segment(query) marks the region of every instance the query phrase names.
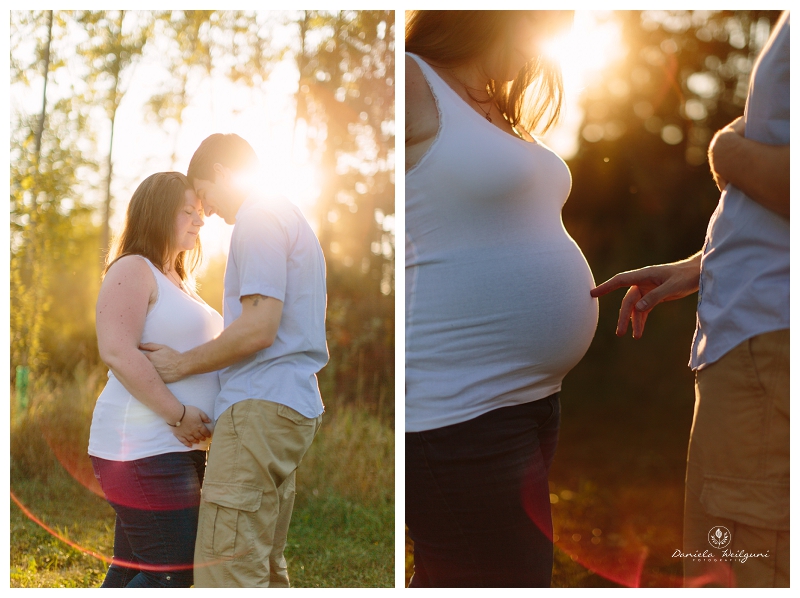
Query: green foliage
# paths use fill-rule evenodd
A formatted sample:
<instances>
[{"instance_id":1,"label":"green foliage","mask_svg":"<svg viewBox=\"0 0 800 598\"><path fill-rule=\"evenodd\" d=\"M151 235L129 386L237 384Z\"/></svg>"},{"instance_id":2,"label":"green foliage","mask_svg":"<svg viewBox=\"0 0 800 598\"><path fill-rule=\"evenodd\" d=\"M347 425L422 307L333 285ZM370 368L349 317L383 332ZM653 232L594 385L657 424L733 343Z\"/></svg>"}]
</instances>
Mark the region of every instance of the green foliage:
<instances>
[{"instance_id":1,"label":"green foliage","mask_svg":"<svg viewBox=\"0 0 800 598\"><path fill-rule=\"evenodd\" d=\"M101 366L90 368L83 361L74 370L71 376L41 379L32 391L28 410L20 411L12 401L10 421L11 478L47 480L63 466L81 481L92 484L93 476L86 454L92 413L96 399L105 383L107 370Z\"/></svg>"},{"instance_id":2,"label":"green foliage","mask_svg":"<svg viewBox=\"0 0 800 598\"><path fill-rule=\"evenodd\" d=\"M143 11L135 13L118 9L117 11L77 11L74 15L76 23L82 27L86 34L86 41L78 47L78 53L84 60L87 67L88 100L101 104L108 118L113 120L125 92L122 80L123 74L141 54L152 32L153 20L157 13Z\"/></svg>"},{"instance_id":3,"label":"green foliage","mask_svg":"<svg viewBox=\"0 0 800 598\"><path fill-rule=\"evenodd\" d=\"M86 111L74 98L62 98L44 105L38 116L19 114L12 115L10 184L11 264L10 272L11 292L11 364L31 367L34 384L47 361L46 341L61 341L48 325L47 314L55 301L54 274L83 239L80 233L87 232L82 220L87 214L87 209L78 198L82 178L94 166L83 150L88 144L80 141L86 124ZM11 82L30 83L44 78L44 64L48 65L47 78L64 67L57 54L48 59L45 48L50 48L49 38L64 35L56 20L53 30L33 26L43 20L43 14L29 13L12 13L12 29L17 34L27 31L33 36L26 42L36 44L39 60L27 64L17 61Z\"/></svg>"},{"instance_id":4,"label":"green foliage","mask_svg":"<svg viewBox=\"0 0 800 598\"><path fill-rule=\"evenodd\" d=\"M213 42L211 34L220 15L216 11L199 10L167 11L156 16L154 36L165 36L170 42L166 55L162 56L162 63L174 76L160 89L154 91L146 106L145 119L162 124L170 120L177 124L170 164L168 170L172 170L177 159L176 155L178 136L183 120L183 111L187 107L191 94L189 87L190 77L194 71L201 70L202 76L207 77L211 74L213 66L212 53Z\"/></svg>"},{"instance_id":5,"label":"green foliage","mask_svg":"<svg viewBox=\"0 0 800 598\"><path fill-rule=\"evenodd\" d=\"M105 194L102 213L101 246L103 260L110 244L110 219L112 211L111 185L113 176L112 156L116 113L127 90L126 77L130 68L141 55L151 34L156 13L143 11L131 14L128 10L112 11L76 11L75 16L76 23L82 27L87 35L86 41L77 47L77 53L86 68L84 80L87 86L82 100L88 104L102 106L109 122L110 134L109 147L106 155Z\"/></svg>"},{"instance_id":6,"label":"green foliage","mask_svg":"<svg viewBox=\"0 0 800 598\"><path fill-rule=\"evenodd\" d=\"M19 501L57 534L81 547L105 554L111 554L113 542L113 510L104 500L85 489L56 464L46 478L21 476L12 470L11 491ZM79 549L68 545L30 519L15 504L11 506L11 587L95 587L103 580L106 567L101 561Z\"/></svg>"},{"instance_id":7,"label":"green foliage","mask_svg":"<svg viewBox=\"0 0 800 598\"><path fill-rule=\"evenodd\" d=\"M305 13L324 35L316 46L309 48L306 43L297 58L301 76L298 98L298 117L325 131L325 135L314 140L312 144L326 167L326 177L318 207L323 223L320 239L328 261L359 273L385 295L392 295L394 289L393 268L383 268L394 260L394 243L388 227L394 225L386 218L394 214L394 177L393 172L394 120L394 11L345 11L330 15ZM336 277L338 272L334 267L331 276Z\"/></svg>"}]
</instances>

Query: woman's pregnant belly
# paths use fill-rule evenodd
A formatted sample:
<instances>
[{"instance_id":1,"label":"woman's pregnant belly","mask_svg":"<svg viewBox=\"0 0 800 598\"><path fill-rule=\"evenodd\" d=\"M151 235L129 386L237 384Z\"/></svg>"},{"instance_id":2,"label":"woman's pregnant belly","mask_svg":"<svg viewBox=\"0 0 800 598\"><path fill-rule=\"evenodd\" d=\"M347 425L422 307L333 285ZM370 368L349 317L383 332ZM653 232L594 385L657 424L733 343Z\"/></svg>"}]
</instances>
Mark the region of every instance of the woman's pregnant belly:
<instances>
[{"instance_id":1,"label":"woman's pregnant belly","mask_svg":"<svg viewBox=\"0 0 800 598\"><path fill-rule=\"evenodd\" d=\"M571 238L565 234L556 242L496 246L444 255L418 266L412 275L407 317L407 400L461 398L474 394L483 400L530 387L560 387L561 378L583 357L591 342L597 325L598 302L589 295L595 282L584 256Z\"/></svg>"},{"instance_id":2,"label":"woman's pregnant belly","mask_svg":"<svg viewBox=\"0 0 800 598\"><path fill-rule=\"evenodd\" d=\"M109 379L97 401L93 415L89 447L91 454L111 459L126 460L168 452L187 450L173 435L165 421L154 411L131 395L110 370ZM199 408L212 419L212 423L205 425L213 432L214 403L220 389L217 371L193 376L166 385L181 403ZM191 446L194 451L208 449L209 439Z\"/></svg>"}]
</instances>

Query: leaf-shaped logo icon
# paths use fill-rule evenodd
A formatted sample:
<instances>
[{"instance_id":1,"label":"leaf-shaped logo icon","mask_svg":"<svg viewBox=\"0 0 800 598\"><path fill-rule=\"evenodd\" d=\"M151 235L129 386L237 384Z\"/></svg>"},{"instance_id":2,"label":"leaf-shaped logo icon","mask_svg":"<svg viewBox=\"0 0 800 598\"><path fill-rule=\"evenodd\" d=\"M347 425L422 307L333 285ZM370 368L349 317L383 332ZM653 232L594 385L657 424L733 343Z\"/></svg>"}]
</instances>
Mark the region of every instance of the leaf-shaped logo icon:
<instances>
[{"instance_id":1,"label":"leaf-shaped logo icon","mask_svg":"<svg viewBox=\"0 0 800 598\"><path fill-rule=\"evenodd\" d=\"M724 548L730 544L731 538L729 530L723 526L716 526L710 529L707 537L710 545L714 548L720 549Z\"/></svg>"}]
</instances>

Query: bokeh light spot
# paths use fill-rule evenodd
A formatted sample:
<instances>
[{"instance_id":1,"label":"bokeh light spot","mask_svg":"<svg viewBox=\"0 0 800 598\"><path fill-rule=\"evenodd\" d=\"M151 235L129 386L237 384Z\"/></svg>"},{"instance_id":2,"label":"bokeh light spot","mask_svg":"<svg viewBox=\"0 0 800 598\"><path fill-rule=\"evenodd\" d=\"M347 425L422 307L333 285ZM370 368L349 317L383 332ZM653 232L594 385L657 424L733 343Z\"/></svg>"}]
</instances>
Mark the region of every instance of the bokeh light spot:
<instances>
[{"instance_id":1,"label":"bokeh light spot","mask_svg":"<svg viewBox=\"0 0 800 598\"><path fill-rule=\"evenodd\" d=\"M682 130L678 126L670 124L663 127L661 133L661 137L664 142L670 145L677 145L682 141L684 136Z\"/></svg>"}]
</instances>

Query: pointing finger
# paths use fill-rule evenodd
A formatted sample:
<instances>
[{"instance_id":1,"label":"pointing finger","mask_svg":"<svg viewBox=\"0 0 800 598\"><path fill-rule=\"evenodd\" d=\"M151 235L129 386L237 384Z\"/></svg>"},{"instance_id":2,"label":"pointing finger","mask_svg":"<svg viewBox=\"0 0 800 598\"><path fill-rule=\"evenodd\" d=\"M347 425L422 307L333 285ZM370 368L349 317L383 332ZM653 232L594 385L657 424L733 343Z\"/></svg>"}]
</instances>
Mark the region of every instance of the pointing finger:
<instances>
[{"instance_id":1,"label":"pointing finger","mask_svg":"<svg viewBox=\"0 0 800 598\"><path fill-rule=\"evenodd\" d=\"M627 286L631 286L634 282L628 273L620 273L603 283L599 285L590 291L591 297L599 297L615 290Z\"/></svg>"}]
</instances>

